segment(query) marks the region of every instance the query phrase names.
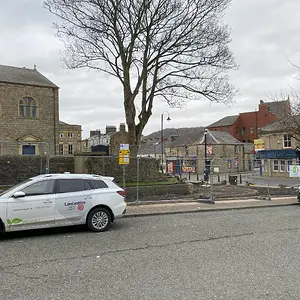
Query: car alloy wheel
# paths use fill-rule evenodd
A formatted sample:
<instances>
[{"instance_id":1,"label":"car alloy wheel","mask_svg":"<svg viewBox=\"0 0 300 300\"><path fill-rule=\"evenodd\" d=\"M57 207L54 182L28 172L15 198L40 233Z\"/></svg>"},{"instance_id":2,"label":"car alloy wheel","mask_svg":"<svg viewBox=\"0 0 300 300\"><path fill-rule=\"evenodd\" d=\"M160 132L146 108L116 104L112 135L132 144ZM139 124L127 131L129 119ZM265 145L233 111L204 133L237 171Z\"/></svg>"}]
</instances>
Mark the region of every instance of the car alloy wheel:
<instances>
[{"instance_id":1,"label":"car alloy wheel","mask_svg":"<svg viewBox=\"0 0 300 300\"><path fill-rule=\"evenodd\" d=\"M92 210L89 215L87 220L87 224L90 230L93 231L100 232L104 231L108 229L111 223L111 215L107 209L103 208L97 208L93 210Z\"/></svg>"}]
</instances>

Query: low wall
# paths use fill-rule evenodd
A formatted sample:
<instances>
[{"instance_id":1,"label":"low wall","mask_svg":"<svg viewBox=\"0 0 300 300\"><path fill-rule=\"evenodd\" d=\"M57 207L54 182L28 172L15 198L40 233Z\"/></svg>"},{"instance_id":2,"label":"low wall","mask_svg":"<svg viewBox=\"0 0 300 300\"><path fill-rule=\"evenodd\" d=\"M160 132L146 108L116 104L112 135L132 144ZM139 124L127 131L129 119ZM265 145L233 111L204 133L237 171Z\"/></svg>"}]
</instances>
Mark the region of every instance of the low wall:
<instances>
[{"instance_id":1,"label":"low wall","mask_svg":"<svg viewBox=\"0 0 300 300\"><path fill-rule=\"evenodd\" d=\"M297 189L291 188L283 188L285 187L279 188L281 187L277 188L270 187L269 190L270 195L272 196L276 196L285 195L296 196L297 192ZM266 187L256 187L254 186L250 188L257 190L260 195L268 195L268 188Z\"/></svg>"},{"instance_id":2,"label":"low wall","mask_svg":"<svg viewBox=\"0 0 300 300\"><path fill-rule=\"evenodd\" d=\"M138 190L139 194L139 200L143 201L152 200L162 200L185 196L189 195L193 193L193 184L174 184L172 185L166 185L144 186L140 186ZM137 187L125 187L126 193L126 201L131 202L135 201L137 198Z\"/></svg>"}]
</instances>

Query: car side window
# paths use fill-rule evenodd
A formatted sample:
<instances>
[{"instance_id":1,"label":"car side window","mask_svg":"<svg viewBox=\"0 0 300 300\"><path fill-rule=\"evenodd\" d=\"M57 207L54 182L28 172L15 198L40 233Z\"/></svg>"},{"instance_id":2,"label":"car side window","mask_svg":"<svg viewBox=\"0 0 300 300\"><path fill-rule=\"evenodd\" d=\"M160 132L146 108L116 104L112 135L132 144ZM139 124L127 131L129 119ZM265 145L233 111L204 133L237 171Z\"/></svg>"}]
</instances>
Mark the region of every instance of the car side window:
<instances>
[{"instance_id":1,"label":"car side window","mask_svg":"<svg viewBox=\"0 0 300 300\"><path fill-rule=\"evenodd\" d=\"M104 181L100 180L91 180L89 181L94 189L99 189L108 188L107 184Z\"/></svg>"},{"instance_id":2,"label":"car side window","mask_svg":"<svg viewBox=\"0 0 300 300\"><path fill-rule=\"evenodd\" d=\"M52 180L45 180L37 182L34 183L29 186L28 186L21 190L21 191L25 193L26 196L40 195L51 194L53 193L54 185L54 183L55 181L51 179Z\"/></svg>"},{"instance_id":3,"label":"car side window","mask_svg":"<svg viewBox=\"0 0 300 300\"><path fill-rule=\"evenodd\" d=\"M92 189L86 179L59 179L58 182L58 193L63 193L78 192Z\"/></svg>"}]
</instances>

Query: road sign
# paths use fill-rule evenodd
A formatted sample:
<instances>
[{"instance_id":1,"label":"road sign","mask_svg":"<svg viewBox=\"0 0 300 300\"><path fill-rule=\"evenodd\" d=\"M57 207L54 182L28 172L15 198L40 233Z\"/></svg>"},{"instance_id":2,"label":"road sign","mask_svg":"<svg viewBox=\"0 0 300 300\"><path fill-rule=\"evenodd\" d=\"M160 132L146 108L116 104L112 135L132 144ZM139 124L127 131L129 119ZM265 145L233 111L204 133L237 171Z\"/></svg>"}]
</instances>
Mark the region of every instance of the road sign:
<instances>
[{"instance_id":1,"label":"road sign","mask_svg":"<svg viewBox=\"0 0 300 300\"><path fill-rule=\"evenodd\" d=\"M120 150L119 153L119 164L122 165L128 165L130 161L130 151L128 150Z\"/></svg>"},{"instance_id":2,"label":"road sign","mask_svg":"<svg viewBox=\"0 0 300 300\"><path fill-rule=\"evenodd\" d=\"M120 150L129 150L129 144L120 144Z\"/></svg>"},{"instance_id":3,"label":"road sign","mask_svg":"<svg viewBox=\"0 0 300 300\"><path fill-rule=\"evenodd\" d=\"M289 168L289 173L290 177L294 177L299 178L300 176L300 166L298 165L290 165Z\"/></svg>"}]
</instances>

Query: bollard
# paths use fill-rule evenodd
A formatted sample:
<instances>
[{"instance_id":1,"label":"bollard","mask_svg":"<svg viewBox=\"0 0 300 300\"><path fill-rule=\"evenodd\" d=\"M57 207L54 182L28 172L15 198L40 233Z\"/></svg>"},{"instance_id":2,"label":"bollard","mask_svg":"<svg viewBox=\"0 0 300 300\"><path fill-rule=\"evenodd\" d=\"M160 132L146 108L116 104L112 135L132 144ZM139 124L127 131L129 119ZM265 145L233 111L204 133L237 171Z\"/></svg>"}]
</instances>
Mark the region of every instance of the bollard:
<instances>
[{"instance_id":1,"label":"bollard","mask_svg":"<svg viewBox=\"0 0 300 300\"><path fill-rule=\"evenodd\" d=\"M220 183L220 174L218 174L218 183Z\"/></svg>"},{"instance_id":2,"label":"bollard","mask_svg":"<svg viewBox=\"0 0 300 300\"><path fill-rule=\"evenodd\" d=\"M240 184L242 184L242 175L240 173Z\"/></svg>"}]
</instances>

